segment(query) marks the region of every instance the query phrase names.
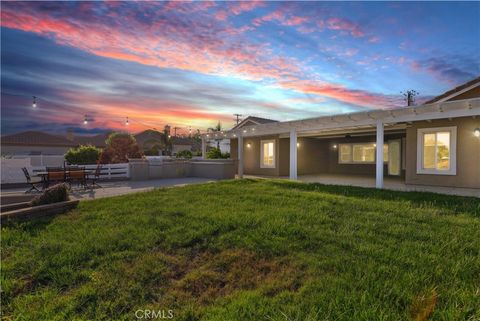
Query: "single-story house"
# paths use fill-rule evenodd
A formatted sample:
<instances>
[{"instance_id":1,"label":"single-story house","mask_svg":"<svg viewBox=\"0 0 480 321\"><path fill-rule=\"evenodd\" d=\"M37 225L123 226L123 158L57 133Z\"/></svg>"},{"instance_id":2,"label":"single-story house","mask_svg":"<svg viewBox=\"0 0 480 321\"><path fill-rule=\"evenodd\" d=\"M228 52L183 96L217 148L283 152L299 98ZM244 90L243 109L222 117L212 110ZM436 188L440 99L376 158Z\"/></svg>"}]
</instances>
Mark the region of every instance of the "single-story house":
<instances>
[{"instance_id":1,"label":"single-story house","mask_svg":"<svg viewBox=\"0 0 480 321\"><path fill-rule=\"evenodd\" d=\"M1 151L2 155L63 155L71 148L81 145L93 145L100 148L105 147L106 134L102 134L91 136L78 136L74 137L72 131L67 131L66 136L56 135L38 131L27 131L1 137Z\"/></svg>"},{"instance_id":2,"label":"single-story house","mask_svg":"<svg viewBox=\"0 0 480 321\"><path fill-rule=\"evenodd\" d=\"M261 124L247 121L222 134L231 141L231 158L236 159L238 164L237 174L241 179L244 174L249 175L277 177L288 177L294 180L301 176L321 177L323 175L339 179L346 176L355 177L369 177L373 179L377 188L384 188L384 179L408 185L441 186L480 189L480 77L441 95L422 105L391 109L374 110L291 121L277 122L273 121ZM202 138L202 149L206 144L212 134L204 134Z\"/></svg>"}]
</instances>

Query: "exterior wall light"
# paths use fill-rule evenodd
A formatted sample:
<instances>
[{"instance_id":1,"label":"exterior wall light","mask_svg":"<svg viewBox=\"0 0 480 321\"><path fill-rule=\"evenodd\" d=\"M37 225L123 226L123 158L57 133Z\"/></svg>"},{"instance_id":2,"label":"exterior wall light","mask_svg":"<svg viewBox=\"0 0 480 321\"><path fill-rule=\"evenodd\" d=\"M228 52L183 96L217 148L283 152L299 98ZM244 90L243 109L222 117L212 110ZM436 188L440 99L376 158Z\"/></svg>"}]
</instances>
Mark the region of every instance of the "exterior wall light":
<instances>
[{"instance_id":1,"label":"exterior wall light","mask_svg":"<svg viewBox=\"0 0 480 321\"><path fill-rule=\"evenodd\" d=\"M474 136L476 137L480 137L480 128L476 128L474 131Z\"/></svg>"},{"instance_id":2,"label":"exterior wall light","mask_svg":"<svg viewBox=\"0 0 480 321\"><path fill-rule=\"evenodd\" d=\"M251 146L250 142L249 144L248 142L246 146L248 147L246 148L248 148L252 147Z\"/></svg>"},{"instance_id":3,"label":"exterior wall light","mask_svg":"<svg viewBox=\"0 0 480 321\"><path fill-rule=\"evenodd\" d=\"M335 144L331 147L333 147L333 149L337 149L337 145Z\"/></svg>"},{"instance_id":4,"label":"exterior wall light","mask_svg":"<svg viewBox=\"0 0 480 321\"><path fill-rule=\"evenodd\" d=\"M300 147L300 143L298 141L296 145L298 146L296 147Z\"/></svg>"}]
</instances>

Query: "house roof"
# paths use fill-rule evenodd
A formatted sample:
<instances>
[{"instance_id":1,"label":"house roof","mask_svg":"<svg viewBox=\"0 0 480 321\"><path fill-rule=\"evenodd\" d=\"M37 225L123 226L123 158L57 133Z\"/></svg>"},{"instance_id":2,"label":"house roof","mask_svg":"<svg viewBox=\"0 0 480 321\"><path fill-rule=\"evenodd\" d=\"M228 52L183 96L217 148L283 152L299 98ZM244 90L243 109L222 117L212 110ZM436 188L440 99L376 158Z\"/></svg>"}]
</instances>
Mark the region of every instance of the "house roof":
<instances>
[{"instance_id":1,"label":"house roof","mask_svg":"<svg viewBox=\"0 0 480 321\"><path fill-rule=\"evenodd\" d=\"M478 77L474 79L456 87L430 100L425 103L425 104L429 104L437 102L445 101L450 100L455 97L462 94L467 91L473 89L477 87L480 87L480 77Z\"/></svg>"},{"instance_id":2,"label":"house roof","mask_svg":"<svg viewBox=\"0 0 480 321\"><path fill-rule=\"evenodd\" d=\"M236 129L241 128L245 126L252 125L256 125L269 123L278 122L278 121L270 119L262 118L253 116L249 116L243 120L232 128L232 129Z\"/></svg>"},{"instance_id":3,"label":"house roof","mask_svg":"<svg viewBox=\"0 0 480 321\"><path fill-rule=\"evenodd\" d=\"M2 136L1 141L1 145L15 145L38 146L60 146L71 147L76 146L79 144L64 137L50 134L38 131L26 131L10 135Z\"/></svg>"}]
</instances>

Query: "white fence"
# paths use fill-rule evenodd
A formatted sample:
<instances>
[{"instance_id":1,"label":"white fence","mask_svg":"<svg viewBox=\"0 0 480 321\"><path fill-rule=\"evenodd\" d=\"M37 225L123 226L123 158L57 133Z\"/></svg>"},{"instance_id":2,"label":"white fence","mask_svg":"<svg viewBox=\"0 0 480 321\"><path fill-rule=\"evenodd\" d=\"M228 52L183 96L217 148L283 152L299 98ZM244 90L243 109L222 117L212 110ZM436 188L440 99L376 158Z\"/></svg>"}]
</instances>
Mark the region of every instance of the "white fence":
<instances>
[{"instance_id":1,"label":"white fence","mask_svg":"<svg viewBox=\"0 0 480 321\"><path fill-rule=\"evenodd\" d=\"M29 159L30 161L30 165L33 166L63 166L65 160L63 155L14 155L10 157L13 159Z\"/></svg>"},{"instance_id":2,"label":"white fence","mask_svg":"<svg viewBox=\"0 0 480 321\"><path fill-rule=\"evenodd\" d=\"M23 158L21 159L1 159L1 184L20 183L25 183L26 179L22 170L22 167L26 167L32 177L39 172L45 171L47 166L33 166L30 159ZM130 179L130 170L129 163L121 163L119 164L102 164L100 175L100 179ZM94 171L97 167L96 163L91 165L81 165L81 167L85 167L85 169ZM64 164L62 163L59 165L54 166L60 166Z\"/></svg>"}]
</instances>

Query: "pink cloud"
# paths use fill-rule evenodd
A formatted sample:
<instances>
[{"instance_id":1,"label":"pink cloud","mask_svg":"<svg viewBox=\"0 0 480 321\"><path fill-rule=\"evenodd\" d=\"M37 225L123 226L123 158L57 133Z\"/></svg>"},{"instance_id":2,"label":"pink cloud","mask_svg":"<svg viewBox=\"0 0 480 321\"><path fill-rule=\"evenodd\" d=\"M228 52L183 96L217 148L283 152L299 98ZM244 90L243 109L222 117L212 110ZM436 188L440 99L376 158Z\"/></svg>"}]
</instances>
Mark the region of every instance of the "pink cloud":
<instances>
[{"instance_id":1,"label":"pink cloud","mask_svg":"<svg viewBox=\"0 0 480 321\"><path fill-rule=\"evenodd\" d=\"M290 26L297 26L302 24L308 21L308 18L306 17L294 16L284 21L284 24Z\"/></svg>"},{"instance_id":2,"label":"pink cloud","mask_svg":"<svg viewBox=\"0 0 480 321\"><path fill-rule=\"evenodd\" d=\"M232 14L237 15L238 15L245 12L251 11L259 7L261 7L265 5L266 4L262 1L235 1L237 2L233 2L229 3L229 10Z\"/></svg>"},{"instance_id":3,"label":"pink cloud","mask_svg":"<svg viewBox=\"0 0 480 321\"><path fill-rule=\"evenodd\" d=\"M66 18L62 15L51 16L34 10L27 6L25 10L13 10L7 7L2 10L2 26L37 33L53 39L58 43L74 47L96 55L164 68L172 68L214 75L229 76L251 80L267 80L285 89L328 97L351 103L368 106L384 106L377 96L361 91L348 89L339 85L310 80L308 74L304 75L305 66L293 58L275 55L266 43L262 44L252 43L245 39L237 29L226 29L203 19L192 20L187 24L178 23L174 18L170 21L163 18L147 24L133 17L119 16L121 26L130 26L127 28L110 26L102 20L84 22L74 17ZM353 33L357 28L350 24L337 21L331 21L326 25L330 28L348 29ZM262 21L276 20L287 21L283 12L275 11L263 17ZM291 17L294 24L304 22L303 18ZM234 12L242 12L253 5L239 4L244 7ZM347 53L352 56L356 54L355 49Z\"/></svg>"},{"instance_id":4,"label":"pink cloud","mask_svg":"<svg viewBox=\"0 0 480 321\"><path fill-rule=\"evenodd\" d=\"M228 16L227 12L224 10L220 10L216 12L215 17L218 20L223 21L227 20Z\"/></svg>"},{"instance_id":5,"label":"pink cloud","mask_svg":"<svg viewBox=\"0 0 480 321\"><path fill-rule=\"evenodd\" d=\"M360 28L360 26L353 23L348 20L345 19L332 17L333 18L329 18L326 22L327 28L331 30L337 30L346 32L350 33L353 37L361 37L365 36L365 35L364 31Z\"/></svg>"},{"instance_id":6,"label":"pink cloud","mask_svg":"<svg viewBox=\"0 0 480 321\"><path fill-rule=\"evenodd\" d=\"M383 95L374 94L360 90L353 90L337 84L328 83L316 81L298 81L294 82L285 82L281 83L281 87L291 89L298 92L318 95L335 99L341 101L353 104L370 107L371 108L385 108L391 106L392 104L391 100L387 97Z\"/></svg>"},{"instance_id":7,"label":"pink cloud","mask_svg":"<svg viewBox=\"0 0 480 321\"><path fill-rule=\"evenodd\" d=\"M373 36L369 38L368 41L370 43L376 43L380 42L380 38L376 36Z\"/></svg>"}]
</instances>

